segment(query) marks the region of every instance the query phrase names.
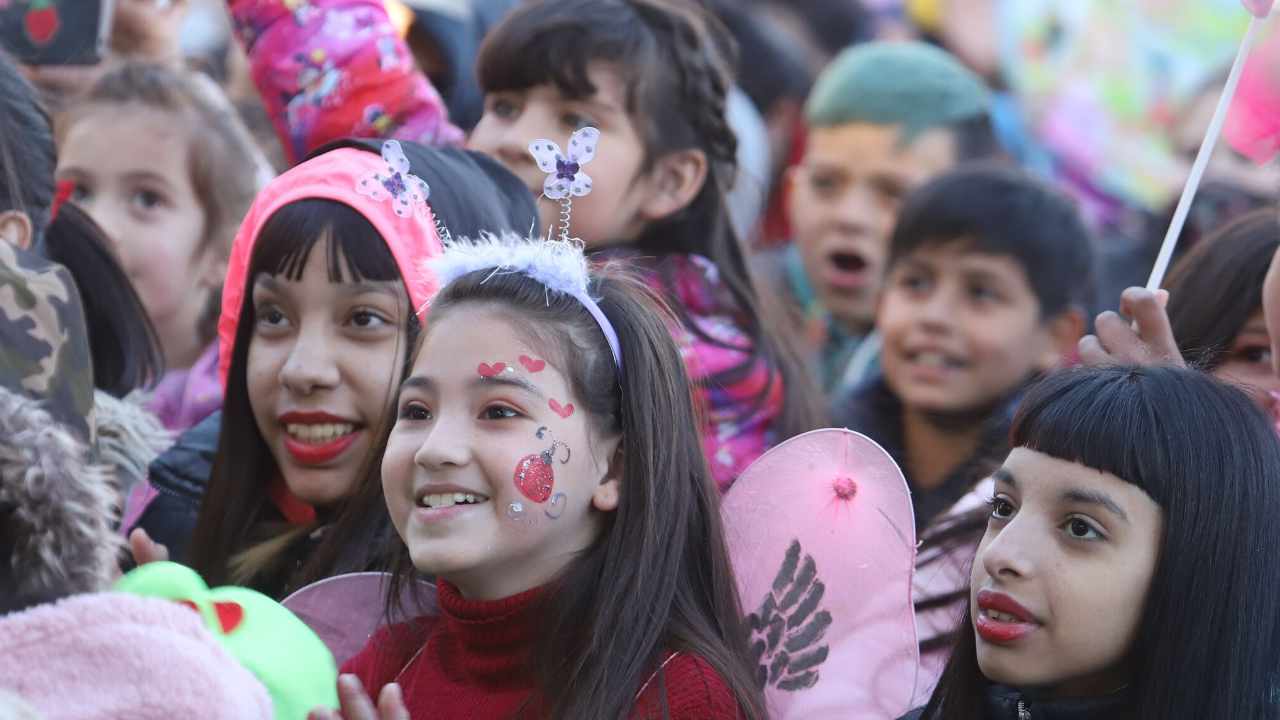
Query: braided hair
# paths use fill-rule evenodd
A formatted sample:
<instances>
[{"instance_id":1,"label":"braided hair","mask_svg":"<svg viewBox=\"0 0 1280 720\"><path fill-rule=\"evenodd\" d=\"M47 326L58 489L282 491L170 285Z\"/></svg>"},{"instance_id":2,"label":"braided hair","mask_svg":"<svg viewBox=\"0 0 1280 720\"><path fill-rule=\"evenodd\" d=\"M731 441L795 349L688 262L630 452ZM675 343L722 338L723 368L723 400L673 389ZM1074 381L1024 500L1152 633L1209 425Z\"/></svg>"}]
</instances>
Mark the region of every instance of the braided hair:
<instances>
[{"instance_id":1,"label":"braided hair","mask_svg":"<svg viewBox=\"0 0 1280 720\"><path fill-rule=\"evenodd\" d=\"M477 71L485 93L522 90L549 83L568 98L589 98L597 92L587 73L593 63L608 63L627 89L626 106L645 146L644 173L672 153L692 150L704 153L710 172L700 191L686 207L646 227L633 244L645 256L653 256L669 297L676 297L672 258L696 254L710 259L727 292L724 309L751 340L749 349L711 337L691 319L681 302L671 303L685 328L701 341L749 354L741 364L700 381L713 387L741 382L761 360L775 371L742 414L752 416L776 390L772 383L780 381L785 389L781 417L775 426L780 440L822 425L823 413L815 386L795 350L800 344L786 335L789 324L781 320L780 305L753 280L742 243L730 221L725 200L737 171L737 136L727 121L726 108L736 47L721 23L692 0L539 0L521 6L488 35L478 59Z\"/></svg>"}]
</instances>

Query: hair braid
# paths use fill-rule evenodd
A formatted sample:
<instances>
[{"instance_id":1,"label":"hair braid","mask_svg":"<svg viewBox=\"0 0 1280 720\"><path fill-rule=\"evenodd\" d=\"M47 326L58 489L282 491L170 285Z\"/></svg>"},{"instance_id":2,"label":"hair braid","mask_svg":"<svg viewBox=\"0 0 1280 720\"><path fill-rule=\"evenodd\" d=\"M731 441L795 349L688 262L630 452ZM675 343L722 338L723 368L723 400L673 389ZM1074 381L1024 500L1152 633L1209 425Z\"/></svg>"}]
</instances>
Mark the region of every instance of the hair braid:
<instances>
[{"instance_id":1,"label":"hair braid","mask_svg":"<svg viewBox=\"0 0 1280 720\"><path fill-rule=\"evenodd\" d=\"M672 42L673 66L678 74L681 93L684 99L684 112L699 146L708 155L708 160L721 180L731 179L736 171L737 136L727 122L727 97L731 83L730 62L735 50L731 37L712 15L695 12L696 7L688 2L673 2L669 0L632 0L633 7L652 25L665 27Z\"/></svg>"}]
</instances>

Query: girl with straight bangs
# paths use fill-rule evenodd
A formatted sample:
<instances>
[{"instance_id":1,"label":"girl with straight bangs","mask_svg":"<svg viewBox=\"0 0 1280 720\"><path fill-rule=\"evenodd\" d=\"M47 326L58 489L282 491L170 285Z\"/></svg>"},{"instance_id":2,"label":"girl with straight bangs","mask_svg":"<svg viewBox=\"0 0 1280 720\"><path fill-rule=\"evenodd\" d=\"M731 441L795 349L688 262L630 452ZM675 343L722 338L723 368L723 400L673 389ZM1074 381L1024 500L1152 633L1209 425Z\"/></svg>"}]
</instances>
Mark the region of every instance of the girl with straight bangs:
<instances>
[{"instance_id":1,"label":"girl with straight bangs","mask_svg":"<svg viewBox=\"0 0 1280 720\"><path fill-rule=\"evenodd\" d=\"M573 203L573 230L594 253L631 261L676 311L679 321L671 326L706 414L702 432L705 451L722 492L757 457L777 442L824 424L815 385L796 354L771 297L749 274L742 243L730 222L725 199L736 171L736 137L725 118L732 41L721 25L694 3L675 0L540 0L519 6L485 38L476 69L486 96L484 114L468 140L468 147L493 155L523 180L535 196L542 196L547 178L529 153L530 143L545 138L567 147L572 133L588 126L599 129L597 157L580 169L592 179L591 195ZM545 199L539 202L544 225L553 226L561 211L560 204Z\"/></svg>"},{"instance_id":2,"label":"girl with straight bangs","mask_svg":"<svg viewBox=\"0 0 1280 720\"><path fill-rule=\"evenodd\" d=\"M651 290L612 271L587 271L581 251L554 243L502 240L496 253L450 249L434 267L444 288L432 302L428 324L383 443L382 488L398 539L386 617L415 619L383 627L345 667L338 686L346 719L386 717L587 718L764 718L761 698L747 660L744 626L719 517L719 498L696 434L697 420L682 361ZM420 572L438 579L438 603L398 601Z\"/></svg>"},{"instance_id":3,"label":"girl with straight bangs","mask_svg":"<svg viewBox=\"0 0 1280 720\"><path fill-rule=\"evenodd\" d=\"M1280 416L1280 407L1274 394L1280 391L1280 379L1272 369L1271 339L1266 326L1262 304L1262 290L1270 260L1280 246L1280 229L1274 207L1251 212L1226 225L1198 244L1176 264L1165 285L1170 294L1167 310L1173 332L1184 360L1244 390L1262 407L1274 416Z\"/></svg>"},{"instance_id":4,"label":"girl with straight bangs","mask_svg":"<svg viewBox=\"0 0 1280 720\"><path fill-rule=\"evenodd\" d=\"M1276 696L1280 625L1273 591L1280 581L1279 530L1274 521L1280 511L1280 445L1265 415L1240 391L1194 370L1162 367L1112 367L1059 372L1033 387L1019 410L1010 436L1015 450L996 474L990 522L973 564L970 603L954 653L927 706L906 716L911 719L1058 719L1277 718L1280 714Z\"/></svg>"},{"instance_id":5,"label":"girl with straight bangs","mask_svg":"<svg viewBox=\"0 0 1280 720\"><path fill-rule=\"evenodd\" d=\"M124 527L144 530L133 538L137 560L167 556L192 565L211 581L244 583L278 598L295 586L339 572L379 566L374 538L390 533L381 497L356 503L359 473L398 380L431 289L418 267L439 251L439 225L454 232L524 229L536 221L536 209L515 178L489 159L464 151L390 142L336 144L275 179L256 199L232 247L219 325L221 353L218 370L226 389L226 408L186 434L176 447L153 463L151 500L129 507ZM418 187L429 183L430 203L408 189ZM384 182L395 174L403 182ZM510 201L498 210L499 197Z\"/></svg>"}]
</instances>

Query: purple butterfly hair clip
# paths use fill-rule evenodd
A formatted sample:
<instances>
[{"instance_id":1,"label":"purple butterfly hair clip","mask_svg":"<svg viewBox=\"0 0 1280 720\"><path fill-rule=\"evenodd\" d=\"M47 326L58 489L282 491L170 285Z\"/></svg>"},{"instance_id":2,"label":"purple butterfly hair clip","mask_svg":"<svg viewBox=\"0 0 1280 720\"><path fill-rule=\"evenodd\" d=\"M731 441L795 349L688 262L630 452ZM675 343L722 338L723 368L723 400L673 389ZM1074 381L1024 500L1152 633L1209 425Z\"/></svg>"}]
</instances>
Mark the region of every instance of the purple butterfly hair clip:
<instances>
[{"instance_id":1,"label":"purple butterfly hair clip","mask_svg":"<svg viewBox=\"0 0 1280 720\"><path fill-rule=\"evenodd\" d=\"M357 192L379 202L391 199L393 209L397 216L404 218L416 214L424 217L428 215L427 201L430 193L429 185L423 180L410 172L410 164L399 142L395 140L388 140L383 144L381 154L387 166L371 172L360 179L357 184Z\"/></svg>"},{"instance_id":2,"label":"purple butterfly hair clip","mask_svg":"<svg viewBox=\"0 0 1280 720\"><path fill-rule=\"evenodd\" d=\"M551 200L559 201L562 205L560 239L570 240L569 229L573 197L585 197L592 191L592 179L581 169L595 157L600 131L593 127L585 127L574 132L570 137L567 152L563 152L556 142L545 139L536 140L530 144L529 149L540 169L547 174L543 191L544 196Z\"/></svg>"}]
</instances>

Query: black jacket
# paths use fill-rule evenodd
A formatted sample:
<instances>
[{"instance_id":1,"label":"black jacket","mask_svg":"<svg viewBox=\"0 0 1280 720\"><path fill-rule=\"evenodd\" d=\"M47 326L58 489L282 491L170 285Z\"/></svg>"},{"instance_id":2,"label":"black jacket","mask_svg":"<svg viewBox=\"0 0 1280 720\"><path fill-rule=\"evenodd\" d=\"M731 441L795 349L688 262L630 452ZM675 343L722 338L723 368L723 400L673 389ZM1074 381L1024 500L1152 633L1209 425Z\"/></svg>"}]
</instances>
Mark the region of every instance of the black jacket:
<instances>
[{"instance_id":1,"label":"black jacket","mask_svg":"<svg viewBox=\"0 0 1280 720\"><path fill-rule=\"evenodd\" d=\"M136 526L144 529L152 539L168 548L171 560L181 563L187 562L189 545L216 454L223 412L217 411L184 433L171 448L159 456L149 467L149 481L158 493L157 497L141 516Z\"/></svg>"},{"instance_id":2,"label":"black jacket","mask_svg":"<svg viewBox=\"0 0 1280 720\"><path fill-rule=\"evenodd\" d=\"M1129 693L1124 691L1097 698L1061 700L1035 700L1012 688L995 685L987 690L986 713L983 718L975 718L971 720L1127 720L1135 715L1133 699ZM905 714L900 720L923 720L923 707Z\"/></svg>"}]
</instances>

